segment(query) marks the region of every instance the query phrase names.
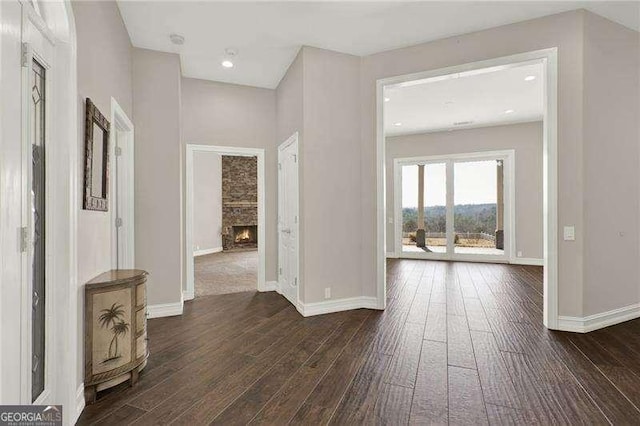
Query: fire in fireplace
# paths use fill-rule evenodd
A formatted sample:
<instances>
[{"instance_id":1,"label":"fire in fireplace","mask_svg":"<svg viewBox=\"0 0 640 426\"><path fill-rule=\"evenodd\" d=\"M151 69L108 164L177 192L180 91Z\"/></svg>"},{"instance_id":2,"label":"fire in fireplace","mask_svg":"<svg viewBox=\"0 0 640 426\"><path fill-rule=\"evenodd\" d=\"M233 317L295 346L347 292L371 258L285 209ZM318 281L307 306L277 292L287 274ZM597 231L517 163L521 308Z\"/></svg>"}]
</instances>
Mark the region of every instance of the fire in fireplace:
<instances>
[{"instance_id":1,"label":"fire in fireplace","mask_svg":"<svg viewBox=\"0 0 640 426\"><path fill-rule=\"evenodd\" d=\"M239 245L242 244L253 244L257 243L257 226L253 225L246 226L233 226L233 234L234 242Z\"/></svg>"}]
</instances>

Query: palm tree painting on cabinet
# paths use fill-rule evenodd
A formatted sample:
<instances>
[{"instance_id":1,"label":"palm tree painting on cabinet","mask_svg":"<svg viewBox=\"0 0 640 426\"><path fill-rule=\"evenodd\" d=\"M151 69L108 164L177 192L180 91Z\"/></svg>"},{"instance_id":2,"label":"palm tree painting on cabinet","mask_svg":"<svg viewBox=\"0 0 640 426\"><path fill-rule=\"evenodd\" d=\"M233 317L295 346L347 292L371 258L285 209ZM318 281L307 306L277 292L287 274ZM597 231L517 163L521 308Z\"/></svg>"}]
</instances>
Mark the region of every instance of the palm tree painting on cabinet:
<instances>
[{"instance_id":1,"label":"palm tree painting on cabinet","mask_svg":"<svg viewBox=\"0 0 640 426\"><path fill-rule=\"evenodd\" d=\"M118 352L118 339L126 335L129 330L129 323L126 323L123 318L125 314L124 306L120 304L114 303L110 308L101 310L101 314L98 319L101 327L109 329L109 326L113 336L109 344L107 357L102 362L106 363L122 357Z\"/></svg>"}]
</instances>

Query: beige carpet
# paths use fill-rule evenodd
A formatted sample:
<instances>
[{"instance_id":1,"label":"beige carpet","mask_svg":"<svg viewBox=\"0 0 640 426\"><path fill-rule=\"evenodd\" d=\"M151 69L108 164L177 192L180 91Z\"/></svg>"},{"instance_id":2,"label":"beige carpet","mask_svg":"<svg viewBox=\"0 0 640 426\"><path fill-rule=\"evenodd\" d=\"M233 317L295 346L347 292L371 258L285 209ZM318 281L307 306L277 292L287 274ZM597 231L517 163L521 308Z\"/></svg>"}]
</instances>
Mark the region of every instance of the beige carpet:
<instances>
[{"instance_id":1,"label":"beige carpet","mask_svg":"<svg viewBox=\"0 0 640 426\"><path fill-rule=\"evenodd\" d=\"M233 293L247 291L256 291L257 284L258 255L257 250L251 250L247 251L223 252L195 257L195 297L209 295Z\"/></svg>"}]
</instances>

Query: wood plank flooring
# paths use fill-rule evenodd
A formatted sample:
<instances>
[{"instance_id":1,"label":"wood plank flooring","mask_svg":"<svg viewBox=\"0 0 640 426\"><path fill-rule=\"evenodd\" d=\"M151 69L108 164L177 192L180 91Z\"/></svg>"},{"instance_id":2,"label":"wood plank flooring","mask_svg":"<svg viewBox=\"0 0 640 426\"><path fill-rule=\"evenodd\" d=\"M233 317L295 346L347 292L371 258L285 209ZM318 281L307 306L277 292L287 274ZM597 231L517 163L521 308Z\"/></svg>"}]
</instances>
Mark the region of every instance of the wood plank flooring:
<instances>
[{"instance_id":1,"label":"wood plank flooring","mask_svg":"<svg viewBox=\"0 0 640 426\"><path fill-rule=\"evenodd\" d=\"M542 325L542 269L538 267L413 260L390 260L388 264L388 302L386 311L357 310L303 319L285 299L274 293L242 293L202 297L186 304L184 316L149 320L151 358L138 383L133 389L124 384L100 394L96 404L86 407L78 424L156 425L161 424L447 424L636 424L640 422L640 319L584 335L547 331Z\"/></svg>"}]
</instances>

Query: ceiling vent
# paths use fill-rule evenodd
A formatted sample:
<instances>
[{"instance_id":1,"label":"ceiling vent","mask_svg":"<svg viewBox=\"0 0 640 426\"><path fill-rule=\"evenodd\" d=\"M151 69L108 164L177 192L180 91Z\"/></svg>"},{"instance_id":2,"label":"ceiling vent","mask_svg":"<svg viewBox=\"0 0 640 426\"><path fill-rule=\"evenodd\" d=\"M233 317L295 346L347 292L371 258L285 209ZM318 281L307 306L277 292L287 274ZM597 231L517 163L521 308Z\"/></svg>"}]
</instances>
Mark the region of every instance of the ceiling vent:
<instances>
[{"instance_id":1,"label":"ceiling vent","mask_svg":"<svg viewBox=\"0 0 640 426\"><path fill-rule=\"evenodd\" d=\"M452 125L456 126L466 126L474 123L472 122L474 121L460 121L452 123L454 124Z\"/></svg>"}]
</instances>

